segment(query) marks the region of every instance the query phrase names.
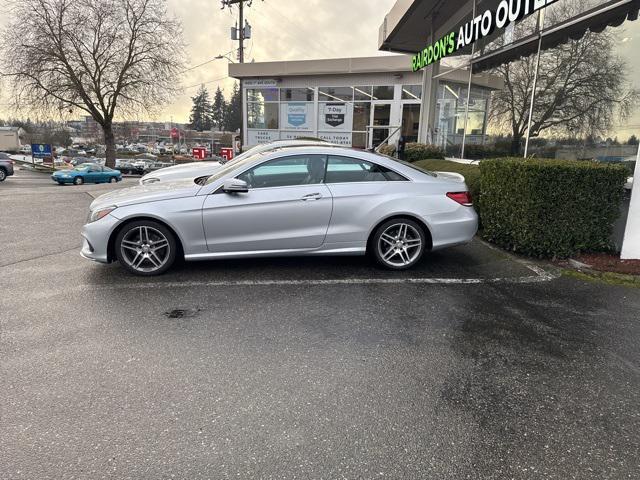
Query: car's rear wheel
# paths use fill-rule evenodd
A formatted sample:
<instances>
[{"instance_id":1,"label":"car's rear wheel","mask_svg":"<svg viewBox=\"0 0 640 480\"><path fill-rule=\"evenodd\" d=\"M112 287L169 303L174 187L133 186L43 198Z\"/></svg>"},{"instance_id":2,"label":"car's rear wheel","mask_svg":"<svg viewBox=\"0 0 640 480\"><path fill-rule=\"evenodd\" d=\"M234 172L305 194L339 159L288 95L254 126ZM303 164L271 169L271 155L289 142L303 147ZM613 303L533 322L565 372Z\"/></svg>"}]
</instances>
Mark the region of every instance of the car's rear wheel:
<instances>
[{"instance_id":1,"label":"car's rear wheel","mask_svg":"<svg viewBox=\"0 0 640 480\"><path fill-rule=\"evenodd\" d=\"M140 220L128 224L118 233L115 243L115 250L116 256L121 265L130 272L138 275L147 276L158 275L163 273L170 268L175 261L177 249L177 242L172 232L160 223L149 220Z\"/></svg>"},{"instance_id":2,"label":"car's rear wheel","mask_svg":"<svg viewBox=\"0 0 640 480\"><path fill-rule=\"evenodd\" d=\"M426 239L424 231L421 225L411 219L405 218L396 218L385 222L376 229L372 238L371 244L372 252L378 263L386 268L396 270L402 270L410 268L416 264L421 258L426 248Z\"/></svg>"},{"instance_id":3,"label":"car's rear wheel","mask_svg":"<svg viewBox=\"0 0 640 480\"><path fill-rule=\"evenodd\" d=\"M7 175L6 171L2 168L0 168L0 182L4 181L7 177Z\"/></svg>"},{"instance_id":4,"label":"car's rear wheel","mask_svg":"<svg viewBox=\"0 0 640 480\"><path fill-rule=\"evenodd\" d=\"M79 176L74 178L73 183L75 185L82 185L84 183L84 179L81 177Z\"/></svg>"}]
</instances>

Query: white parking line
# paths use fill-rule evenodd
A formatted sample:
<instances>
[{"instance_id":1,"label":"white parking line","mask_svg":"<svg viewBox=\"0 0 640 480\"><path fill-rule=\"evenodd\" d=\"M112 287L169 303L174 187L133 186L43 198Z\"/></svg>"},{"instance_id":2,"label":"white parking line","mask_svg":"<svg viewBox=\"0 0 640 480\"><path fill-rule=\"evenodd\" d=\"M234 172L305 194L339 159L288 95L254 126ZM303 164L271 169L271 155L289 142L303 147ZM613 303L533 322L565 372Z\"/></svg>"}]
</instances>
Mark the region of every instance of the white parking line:
<instances>
[{"instance_id":1,"label":"white parking line","mask_svg":"<svg viewBox=\"0 0 640 480\"><path fill-rule=\"evenodd\" d=\"M98 289L103 290L176 288L205 287L268 286L306 286L329 285L383 285L406 284L440 284L444 285L467 284L494 284L499 283L516 284L548 282L560 276L534 265L522 264L536 274L536 275L515 277L481 278L362 278L328 279L275 280L259 280L199 281L169 282L128 283L113 285L79 285L71 289L76 290Z\"/></svg>"}]
</instances>

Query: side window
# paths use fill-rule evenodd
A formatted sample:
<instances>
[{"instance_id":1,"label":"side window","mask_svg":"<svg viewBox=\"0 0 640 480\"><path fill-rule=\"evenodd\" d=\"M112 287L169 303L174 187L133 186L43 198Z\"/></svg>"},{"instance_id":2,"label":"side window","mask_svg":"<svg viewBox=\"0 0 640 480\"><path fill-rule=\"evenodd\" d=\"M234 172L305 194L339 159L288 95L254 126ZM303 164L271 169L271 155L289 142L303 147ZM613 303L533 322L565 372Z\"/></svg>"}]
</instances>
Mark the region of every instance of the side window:
<instances>
[{"instance_id":1,"label":"side window","mask_svg":"<svg viewBox=\"0 0 640 480\"><path fill-rule=\"evenodd\" d=\"M374 182L395 181L406 181L406 178L391 170L385 167L360 159L336 156L329 156L328 160L326 178L326 183Z\"/></svg>"},{"instance_id":2,"label":"side window","mask_svg":"<svg viewBox=\"0 0 640 480\"><path fill-rule=\"evenodd\" d=\"M267 188L287 186L319 184L323 182L325 170L325 157L321 155L295 155L269 161L259 165L239 175L237 178L246 182L250 188Z\"/></svg>"}]
</instances>

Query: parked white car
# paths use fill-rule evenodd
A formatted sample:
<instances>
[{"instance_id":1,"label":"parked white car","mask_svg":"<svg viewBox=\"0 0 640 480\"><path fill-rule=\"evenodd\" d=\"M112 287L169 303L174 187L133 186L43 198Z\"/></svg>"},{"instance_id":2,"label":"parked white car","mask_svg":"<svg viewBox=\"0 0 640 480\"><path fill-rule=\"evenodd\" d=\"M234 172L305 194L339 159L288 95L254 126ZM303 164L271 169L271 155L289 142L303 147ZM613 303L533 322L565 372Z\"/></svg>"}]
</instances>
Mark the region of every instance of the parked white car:
<instances>
[{"instance_id":1,"label":"parked white car","mask_svg":"<svg viewBox=\"0 0 640 480\"><path fill-rule=\"evenodd\" d=\"M139 181L140 185L186 179L194 180L201 177L207 177L213 174L222 167L223 162L209 162L197 161L173 166L157 170L142 177ZM281 148L296 146L330 146L337 147L337 145L322 141L306 140L281 140L255 146L233 159L232 161L238 161L258 153L266 152Z\"/></svg>"}]
</instances>

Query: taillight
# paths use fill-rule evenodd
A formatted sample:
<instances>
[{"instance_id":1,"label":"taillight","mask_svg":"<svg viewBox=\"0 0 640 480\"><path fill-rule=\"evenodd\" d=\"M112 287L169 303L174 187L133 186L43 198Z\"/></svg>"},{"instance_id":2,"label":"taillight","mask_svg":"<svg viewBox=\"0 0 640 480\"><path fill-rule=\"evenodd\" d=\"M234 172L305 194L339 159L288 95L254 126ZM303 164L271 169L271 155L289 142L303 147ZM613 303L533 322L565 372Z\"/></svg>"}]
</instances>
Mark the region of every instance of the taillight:
<instances>
[{"instance_id":1,"label":"taillight","mask_svg":"<svg viewBox=\"0 0 640 480\"><path fill-rule=\"evenodd\" d=\"M468 207L472 206L472 199L470 193L467 191L463 192L449 192L445 195L449 198L464 206Z\"/></svg>"}]
</instances>

